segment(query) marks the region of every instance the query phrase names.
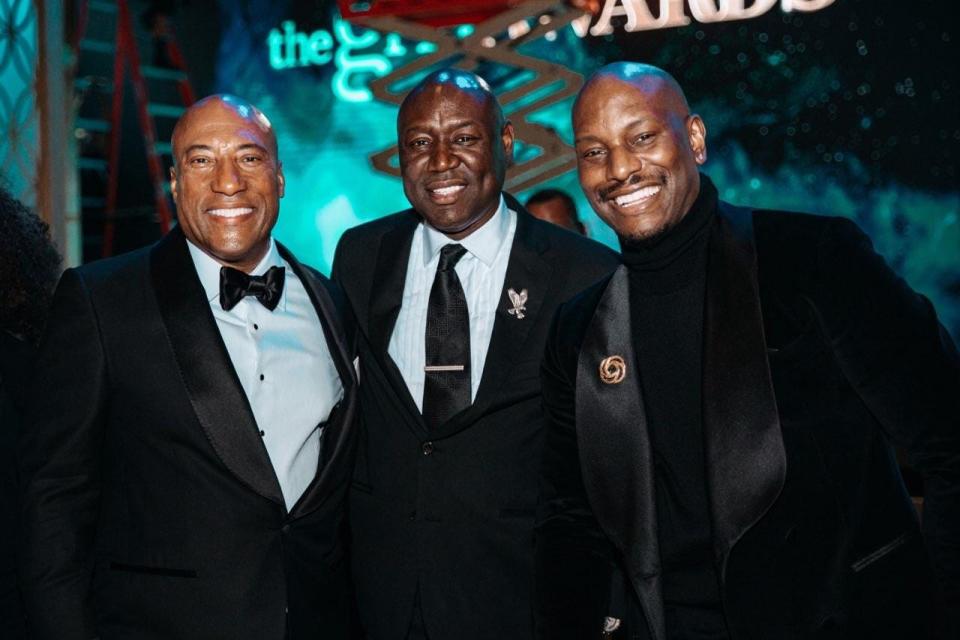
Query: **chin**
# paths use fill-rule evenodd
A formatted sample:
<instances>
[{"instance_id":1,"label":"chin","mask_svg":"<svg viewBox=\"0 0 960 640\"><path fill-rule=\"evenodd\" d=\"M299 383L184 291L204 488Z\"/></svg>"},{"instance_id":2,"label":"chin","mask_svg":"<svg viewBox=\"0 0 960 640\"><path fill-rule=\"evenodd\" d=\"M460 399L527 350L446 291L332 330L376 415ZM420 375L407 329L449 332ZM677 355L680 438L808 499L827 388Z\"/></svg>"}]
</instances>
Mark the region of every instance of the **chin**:
<instances>
[{"instance_id":1,"label":"chin","mask_svg":"<svg viewBox=\"0 0 960 640\"><path fill-rule=\"evenodd\" d=\"M424 217L428 223L436 229L446 233L456 233L470 226L470 221L467 216L456 210L432 208L434 215Z\"/></svg>"},{"instance_id":2,"label":"chin","mask_svg":"<svg viewBox=\"0 0 960 640\"><path fill-rule=\"evenodd\" d=\"M454 233L461 229L461 225L449 220L445 218L433 217L424 216L425 221L436 230L446 233Z\"/></svg>"},{"instance_id":3,"label":"chin","mask_svg":"<svg viewBox=\"0 0 960 640\"><path fill-rule=\"evenodd\" d=\"M617 234L622 242L626 242L638 248L652 247L657 245L660 241L675 225L675 221L665 221L654 227L640 229L634 228L620 230L615 228Z\"/></svg>"}]
</instances>

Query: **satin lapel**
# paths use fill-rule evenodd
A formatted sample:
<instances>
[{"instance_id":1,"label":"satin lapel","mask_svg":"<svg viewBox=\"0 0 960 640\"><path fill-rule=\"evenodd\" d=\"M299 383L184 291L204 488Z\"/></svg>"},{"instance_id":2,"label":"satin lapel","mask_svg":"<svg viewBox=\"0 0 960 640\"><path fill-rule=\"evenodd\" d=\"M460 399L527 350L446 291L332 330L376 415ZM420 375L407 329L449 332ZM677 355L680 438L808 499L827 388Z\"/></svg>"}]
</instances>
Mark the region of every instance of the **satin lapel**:
<instances>
[{"instance_id":1,"label":"satin lapel","mask_svg":"<svg viewBox=\"0 0 960 640\"><path fill-rule=\"evenodd\" d=\"M291 517L299 517L319 507L324 498L335 493L327 487L331 474L341 467L339 461L350 454L350 436L355 410L355 388L357 383L356 372L345 346L345 334L334 304L324 286L310 273L306 270L286 248L278 243L278 248L281 255L289 264L304 286L319 318L327 345L343 387L343 398L331 412L323 431L323 455L315 477L291 510Z\"/></svg>"},{"instance_id":2,"label":"satin lapel","mask_svg":"<svg viewBox=\"0 0 960 640\"><path fill-rule=\"evenodd\" d=\"M283 505L282 493L247 398L233 367L192 262L182 232L177 226L151 250L151 275L159 309L185 386L198 420L213 448L226 467L243 482L262 496Z\"/></svg>"},{"instance_id":3,"label":"satin lapel","mask_svg":"<svg viewBox=\"0 0 960 640\"><path fill-rule=\"evenodd\" d=\"M653 636L657 640L665 639L651 444L649 438L631 330L628 273L626 267L620 266L610 279L587 331L579 354L576 381L576 413L577 439L584 483L591 505L602 528L625 559L632 583L640 599ZM601 363L610 356L619 356L623 360L625 375L620 382L605 383L600 376Z\"/></svg>"},{"instance_id":4,"label":"satin lapel","mask_svg":"<svg viewBox=\"0 0 960 640\"><path fill-rule=\"evenodd\" d=\"M404 218L392 229L382 236L373 273L369 314L369 325L367 329L372 349L384 374L402 406L406 409L403 413L407 424L420 439L426 434L427 429L420 413L398 368L388 352L389 343L401 307L407 269L413 235L419 223L417 215L411 210L408 218Z\"/></svg>"},{"instance_id":5,"label":"satin lapel","mask_svg":"<svg viewBox=\"0 0 960 640\"><path fill-rule=\"evenodd\" d=\"M448 437L473 424L500 397L499 390L509 382L511 371L518 360L531 357L539 358L542 354L529 352L524 348L532 327L540 320L539 315L551 284L552 267L545 255L549 248L545 240L536 234L530 214L515 203L511 208L517 212L517 224L502 291L497 307L494 323L480 384L473 404L437 429L430 432L434 438ZM518 293L526 289L528 297L522 319L508 313L513 307L509 294L509 288Z\"/></svg>"},{"instance_id":6,"label":"satin lapel","mask_svg":"<svg viewBox=\"0 0 960 640\"><path fill-rule=\"evenodd\" d=\"M765 514L780 494L786 474L786 459L767 355L756 273L756 258L753 241L752 211L721 204L720 214L711 232L707 275L703 362L703 405L706 467L717 558L723 572L730 550L743 534Z\"/></svg>"}]
</instances>

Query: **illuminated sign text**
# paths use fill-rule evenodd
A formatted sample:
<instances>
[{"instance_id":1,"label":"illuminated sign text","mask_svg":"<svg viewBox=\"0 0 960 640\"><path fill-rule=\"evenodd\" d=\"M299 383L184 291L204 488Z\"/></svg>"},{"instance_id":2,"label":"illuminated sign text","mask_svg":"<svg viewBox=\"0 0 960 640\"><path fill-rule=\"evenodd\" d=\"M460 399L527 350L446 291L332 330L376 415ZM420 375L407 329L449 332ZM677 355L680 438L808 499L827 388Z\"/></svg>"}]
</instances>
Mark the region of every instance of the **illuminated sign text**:
<instances>
[{"instance_id":1,"label":"illuminated sign text","mask_svg":"<svg viewBox=\"0 0 960 640\"><path fill-rule=\"evenodd\" d=\"M659 0L659 15L655 18L649 8L646 0L606 0L597 22L589 31L591 35L597 36L611 34L614 30L611 24L612 17L626 16L625 31L629 32L686 26L691 20L684 12L684 0ZM722 22L752 18L763 15L779 3L783 11L813 12L831 5L836 0L754 0L751 4L749 0L687 0L692 18L702 23Z\"/></svg>"}]
</instances>

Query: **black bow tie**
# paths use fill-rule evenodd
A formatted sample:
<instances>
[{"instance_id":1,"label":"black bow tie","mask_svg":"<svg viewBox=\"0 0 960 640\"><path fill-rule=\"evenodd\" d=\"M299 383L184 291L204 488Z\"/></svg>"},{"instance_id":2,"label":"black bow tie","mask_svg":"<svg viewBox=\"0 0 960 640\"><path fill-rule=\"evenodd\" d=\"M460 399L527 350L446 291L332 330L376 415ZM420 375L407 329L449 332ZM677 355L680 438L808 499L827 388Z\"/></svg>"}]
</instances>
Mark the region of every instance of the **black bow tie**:
<instances>
[{"instance_id":1,"label":"black bow tie","mask_svg":"<svg viewBox=\"0 0 960 640\"><path fill-rule=\"evenodd\" d=\"M263 276L252 276L234 268L223 266L220 272L220 302L223 309L228 311L237 305L244 296L255 296L268 310L273 311L278 304L283 290L285 275L284 267L272 266Z\"/></svg>"}]
</instances>

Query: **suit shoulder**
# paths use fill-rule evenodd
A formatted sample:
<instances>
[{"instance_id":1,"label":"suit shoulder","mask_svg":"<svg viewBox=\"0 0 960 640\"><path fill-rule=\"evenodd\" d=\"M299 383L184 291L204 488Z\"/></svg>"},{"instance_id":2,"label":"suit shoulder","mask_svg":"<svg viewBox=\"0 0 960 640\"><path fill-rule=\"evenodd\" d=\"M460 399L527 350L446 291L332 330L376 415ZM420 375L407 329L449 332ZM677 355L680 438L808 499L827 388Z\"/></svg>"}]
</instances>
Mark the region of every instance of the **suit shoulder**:
<instances>
[{"instance_id":1,"label":"suit shoulder","mask_svg":"<svg viewBox=\"0 0 960 640\"><path fill-rule=\"evenodd\" d=\"M555 321L556 336L562 336L563 340L576 344L580 343L615 272L612 271L597 281L585 288L560 306L557 311Z\"/></svg>"},{"instance_id":2,"label":"suit shoulder","mask_svg":"<svg viewBox=\"0 0 960 640\"><path fill-rule=\"evenodd\" d=\"M560 263L568 267L570 284L578 291L609 274L620 264L620 255L599 242L549 223L530 217L530 223L534 231L548 242L551 253L566 260Z\"/></svg>"},{"instance_id":3,"label":"suit shoulder","mask_svg":"<svg viewBox=\"0 0 960 640\"><path fill-rule=\"evenodd\" d=\"M757 242L786 243L793 245L802 244L810 245L819 241L825 230L835 225L851 225L856 227L855 223L847 219L840 217L788 211L782 211L767 209L756 209L753 214L753 221Z\"/></svg>"},{"instance_id":4,"label":"suit shoulder","mask_svg":"<svg viewBox=\"0 0 960 640\"><path fill-rule=\"evenodd\" d=\"M761 271L775 271L784 274L792 273L795 279L813 271L820 260L843 260L844 254L872 249L869 239L854 221L841 217L771 210L756 210L753 216L754 234Z\"/></svg>"},{"instance_id":5,"label":"suit shoulder","mask_svg":"<svg viewBox=\"0 0 960 640\"><path fill-rule=\"evenodd\" d=\"M419 218L413 209L407 209L366 222L349 229L342 234L340 241L341 245L359 242L367 242L377 239L386 233L401 225L418 222Z\"/></svg>"},{"instance_id":6,"label":"suit shoulder","mask_svg":"<svg viewBox=\"0 0 960 640\"><path fill-rule=\"evenodd\" d=\"M580 315L587 315L592 316L595 311L615 272L610 272L605 276L584 289L560 306L559 314L567 316Z\"/></svg>"},{"instance_id":7,"label":"suit shoulder","mask_svg":"<svg viewBox=\"0 0 960 640\"><path fill-rule=\"evenodd\" d=\"M379 250L382 237L393 230L406 225L414 228L420 219L412 208L360 224L347 230L341 235L336 248L333 265L332 278L337 279L342 278L345 273L354 273L358 271L364 271L363 266L376 256L372 254Z\"/></svg>"},{"instance_id":8,"label":"suit shoulder","mask_svg":"<svg viewBox=\"0 0 960 640\"><path fill-rule=\"evenodd\" d=\"M93 288L133 282L131 278L147 272L149 268L150 254L151 247L147 246L118 256L96 260L77 267L73 270L87 286Z\"/></svg>"},{"instance_id":9,"label":"suit shoulder","mask_svg":"<svg viewBox=\"0 0 960 640\"><path fill-rule=\"evenodd\" d=\"M538 227L542 227L542 231L550 238L551 244L561 251L581 256L609 265L618 265L620 261L617 253L605 245L595 240L552 224L537 220Z\"/></svg>"}]
</instances>

